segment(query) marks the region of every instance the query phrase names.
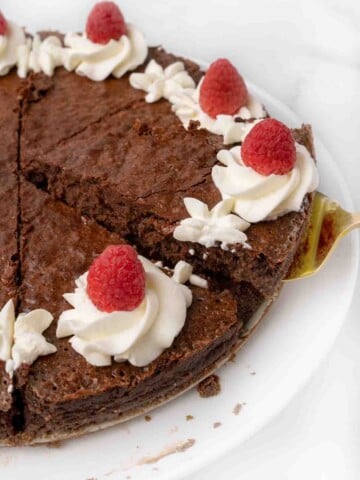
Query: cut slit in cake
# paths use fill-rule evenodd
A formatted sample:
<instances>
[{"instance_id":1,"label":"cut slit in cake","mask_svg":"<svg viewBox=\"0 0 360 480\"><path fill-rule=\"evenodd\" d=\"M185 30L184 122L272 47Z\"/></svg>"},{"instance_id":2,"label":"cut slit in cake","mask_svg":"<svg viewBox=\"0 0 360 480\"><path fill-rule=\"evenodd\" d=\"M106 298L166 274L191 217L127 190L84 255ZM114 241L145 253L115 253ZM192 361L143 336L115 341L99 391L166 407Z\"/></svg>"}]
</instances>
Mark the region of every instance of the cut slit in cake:
<instances>
[{"instance_id":1,"label":"cut slit in cake","mask_svg":"<svg viewBox=\"0 0 360 480\"><path fill-rule=\"evenodd\" d=\"M17 160L19 120L19 104L16 91L21 82L15 73L7 76L0 81L0 129L1 133L0 152L0 205L1 209L0 220L0 302L1 308L12 298L16 303L18 257L18 240L17 236L18 226L18 192L17 169ZM0 360L0 439L13 433L12 417L13 413L11 392L9 391L10 381L9 377L5 370L5 362ZM0 332L5 325L4 320L0 319ZM4 348L0 338L0 351Z\"/></svg>"},{"instance_id":2,"label":"cut slit in cake","mask_svg":"<svg viewBox=\"0 0 360 480\"><path fill-rule=\"evenodd\" d=\"M145 62L143 39L129 26L131 58L117 79L118 66L105 75L103 69L111 64L106 57L103 65L101 55L86 57L89 48L101 53L108 46L93 45L88 38L71 34L70 37L43 35L32 40L32 57L24 47L21 68L35 71L21 81L13 72L0 78L0 130L6 139L0 144L0 187L2 213L0 234L1 307L12 298L16 309L8 371L13 373L12 379L5 373L5 361L0 362L0 443L21 444L58 440L117 423L147 411L173 398L197 383L223 363L247 340L277 295L298 247L311 207L313 189L306 189L296 207L285 208L283 196L279 202L282 212L269 222L269 214L253 221L235 211L238 200L216 183L214 171L230 165L222 160L222 155L233 155L237 169L243 160L239 145L259 124L262 129L268 116L263 107L251 98L237 116L219 114L215 119L199 110L199 90L204 72L194 63L167 53L159 48L150 48ZM109 245L134 244L138 252L154 262L161 261L162 270L142 257L146 286L143 301L132 311L120 308L121 319L116 323L119 312L96 307L86 283L90 270ZM181 328L146 362L149 346L144 346L140 361L131 349L139 349L155 328L139 317L145 326L131 346L119 352L111 350L116 336L111 328L130 324L143 306L153 303L161 310L162 300L152 298L153 272L187 298ZM311 130L307 124L291 131L284 126L294 149L293 168L295 172L298 148L303 149L312 165L314 153ZM80 60L82 53L64 50L59 39L77 49L85 42L85 60L75 67L70 62ZM203 221L190 212L189 199L201 214L215 217ZM188 236L187 225L193 234L204 227L206 239ZM230 62L222 60L236 80L239 75ZM163 340L167 335L165 324L157 332ZM25 341L28 333L34 341L33 351ZM25 360L20 361L19 352L25 346ZM277 188L285 177L273 179ZM121 49L121 39L111 45ZM256 176L255 170L249 173L252 182ZM290 205L295 199L289 189ZM2 353L0 316L0 358ZM137 43L140 52L131 51ZM137 67L134 78L129 72ZM242 83L242 93L248 95Z\"/></svg>"}]
</instances>

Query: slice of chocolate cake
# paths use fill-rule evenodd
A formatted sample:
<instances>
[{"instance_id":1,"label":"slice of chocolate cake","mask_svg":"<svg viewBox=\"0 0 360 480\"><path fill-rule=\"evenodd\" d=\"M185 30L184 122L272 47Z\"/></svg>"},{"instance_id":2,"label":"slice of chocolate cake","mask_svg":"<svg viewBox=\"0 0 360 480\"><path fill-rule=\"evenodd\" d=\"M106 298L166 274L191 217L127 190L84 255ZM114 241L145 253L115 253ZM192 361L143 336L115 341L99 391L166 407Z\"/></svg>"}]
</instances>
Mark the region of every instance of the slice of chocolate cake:
<instances>
[{"instance_id":1,"label":"slice of chocolate cake","mask_svg":"<svg viewBox=\"0 0 360 480\"><path fill-rule=\"evenodd\" d=\"M0 273L0 311L11 298L16 304L17 290L18 244L17 234L18 226L18 199L17 166L18 133L19 127L19 104L17 91L20 81L14 72L0 79L0 130L1 134L0 147ZM10 388L10 380L5 371L4 359L0 360L0 443L13 431L11 418L12 410L12 398Z\"/></svg>"},{"instance_id":2,"label":"slice of chocolate cake","mask_svg":"<svg viewBox=\"0 0 360 480\"><path fill-rule=\"evenodd\" d=\"M73 291L75 280L88 269L94 259L107 245L122 243L123 239L119 236L108 232L88 218L81 217L64 204L53 201L50 196L24 181L21 186L21 205L22 219L21 246L22 282L19 295L19 311L24 312L44 307L54 315L55 321L45 333L46 338L58 348L56 353L38 359L29 369L26 382L21 389L24 408L24 429L17 441L27 442L60 438L99 428L105 425L118 422L152 408L180 393L197 382L228 357L246 334L245 325L263 301L263 297L247 284L239 285L234 293L227 290L220 292L205 288L192 287L193 301L188 311L185 325L170 348L144 368L134 366L127 362L112 364L106 367L94 367L72 348L67 338L61 339L56 338L57 320L60 314L70 307L61 295Z\"/></svg>"},{"instance_id":3,"label":"slice of chocolate cake","mask_svg":"<svg viewBox=\"0 0 360 480\"><path fill-rule=\"evenodd\" d=\"M170 102L163 100L147 104L143 97L130 105L131 95L127 107L105 117L62 142L50 150L35 154L32 150L33 141L25 130L22 139L21 166L27 178L48 191L55 197L78 209L82 213L90 216L109 229L117 232L134 242L145 255L166 260L173 264L180 258L190 260L196 264L198 269L227 277L237 282L246 281L251 283L266 296L271 297L277 290L290 265L308 215L311 197L305 198L302 211L285 215L276 221L253 223L247 231L251 250L238 245L227 251L217 248L206 248L198 244L177 241L173 237L174 230L180 221L188 216L183 201L184 197L193 197L199 199L211 208L221 200L221 196L211 177L212 168L218 164L217 154L223 147L223 137L193 126L186 130L172 110ZM310 126L305 126L293 132L295 140L304 145L314 156ZM153 54L159 64L165 66L177 58L156 49ZM45 110L49 98L45 95L40 102ZM31 113L31 109L24 111L24 124ZM126 97L128 90L126 86L121 95ZM199 70L195 71L194 78L198 80ZM79 80L73 80L75 90ZM49 96L50 105L55 93ZM55 82L52 93L58 88ZM83 107L79 105L80 113Z\"/></svg>"}]
</instances>

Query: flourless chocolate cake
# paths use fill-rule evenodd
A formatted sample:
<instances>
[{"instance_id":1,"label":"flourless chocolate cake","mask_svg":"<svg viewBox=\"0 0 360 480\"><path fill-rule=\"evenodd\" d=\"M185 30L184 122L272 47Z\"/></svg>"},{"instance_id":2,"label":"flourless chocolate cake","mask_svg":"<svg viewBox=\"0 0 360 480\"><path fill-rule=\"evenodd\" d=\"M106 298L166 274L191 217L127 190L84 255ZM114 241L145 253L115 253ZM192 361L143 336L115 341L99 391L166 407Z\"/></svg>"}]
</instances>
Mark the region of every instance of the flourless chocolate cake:
<instances>
[{"instance_id":1,"label":"flourless chocolate cake","mask_svg":"<svg viewBox=\"0 0 360 480\"><path fill-rule=\"evenodd\" d=\"M15 309L10 340L0 329L0 347L10 341L11 351L6 367L13 377L5 373L5 361L0 361L0 443L23 444L61 439L108 426L146 412L195 385L222 364L244 343L278 294L306 226L317 178L311 129L308 125L292 130L269 116L261 105L250 96L241 75L227 59L219 59L204 72L196 63L165 52L162 48L147 48L141 33L125 23L117 6L107 1L95 6L89 17L85 35L35 35L31 40L13 23L8 25L0 13L0 36L15 35L20 44L13 63L22 79L5 64L0 77L0 309L12 298ZM235 166L248 167L244 189L254 203L270 190L278 201L275 217L265 213L260 219L250 220L236 212L237 192L222 190L214 180L214 169L230 165L219 158L221 152L228 156L236 148ZM160 319L161 301L150 292L155 280L145 280L146 261L180 296L181 326L159 351L144 340L153 329L151 307ZM129 336L131 321L143 328L128 348L114 352L113 325L124 320L125 337ZM109 9L116 19L117 37L106 37L107 24L96 32L104 10ZM204 225L187 207L185 198L202 204L203 212L215 216ZM204 229L206 238L179 238L175 233L178 228ZM108 300L119 302L124 291L139 297L135 306L120 302L122 307L109 306ZM130 358L133 346L155 355L148 361ZM230 125L235 139L213 125L220 120ZM184 123L184 118L193 107L200 114ZM162 323L156 334L167 339L167 331ZM262 166L274 168L261 175ZM61 334L61 321L69 322ZM180 96L185 103L178 111ZM123 264L116 263L121 252Z\"/></svg>"}]
</instances>

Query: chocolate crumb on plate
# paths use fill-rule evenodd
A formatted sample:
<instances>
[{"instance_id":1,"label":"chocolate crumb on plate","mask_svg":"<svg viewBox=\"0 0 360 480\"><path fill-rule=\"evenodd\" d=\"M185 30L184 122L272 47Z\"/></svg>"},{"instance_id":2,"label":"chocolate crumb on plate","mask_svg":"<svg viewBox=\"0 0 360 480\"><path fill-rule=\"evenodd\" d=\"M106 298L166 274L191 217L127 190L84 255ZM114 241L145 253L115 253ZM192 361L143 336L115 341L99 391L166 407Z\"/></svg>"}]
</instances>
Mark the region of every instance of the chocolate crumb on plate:
<instances>
[{"instance_id":1,"label":"chocolate crumb on plate","mask_svg":"<svg viewBox=\"0 0 360 480\"><path fill-rule=\"evenodd\" d=\"M199 394L202 398L206 398L218 395L219 394L221 390L220 379L218 375L213 374L206 378L198 384L197 389Z\"/></svg>"},{"instance_id":2,"label":"chocolate crumb on plate","mask_svg":"<svg viewBox=\"0 0 360 480\"><path fill-rule=\"evenodd\" d=\"M233 414L236 415L238 415L240 412L242 408L242 405L239 403L238 403L234 406L233 410Z\"/></svg>"}]
</instances>

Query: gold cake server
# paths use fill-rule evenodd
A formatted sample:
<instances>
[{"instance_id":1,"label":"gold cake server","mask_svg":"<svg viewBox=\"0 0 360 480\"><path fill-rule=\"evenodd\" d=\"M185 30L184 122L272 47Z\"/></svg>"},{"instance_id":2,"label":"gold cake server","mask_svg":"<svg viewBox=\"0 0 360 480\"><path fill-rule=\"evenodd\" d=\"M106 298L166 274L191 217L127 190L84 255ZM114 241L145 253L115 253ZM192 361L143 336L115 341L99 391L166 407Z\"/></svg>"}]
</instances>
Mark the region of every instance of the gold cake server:
<instances>
[{"instance_id":1,"label":"gold cake server","mask_svg":"<svg viewBox=\"0 0 360 480\"><path fill-rule=\"evenodd\" d=\"M286 282L310 276L318 272L323 266L329 258L342 238L352 230L356 228L360 228L360 213L351 213L341 208L337 202L329 198L322 193L316 192L312 207L311 214L307 231L300 245L294 262L285 280Z\"/></svg>"}]
</instances>

